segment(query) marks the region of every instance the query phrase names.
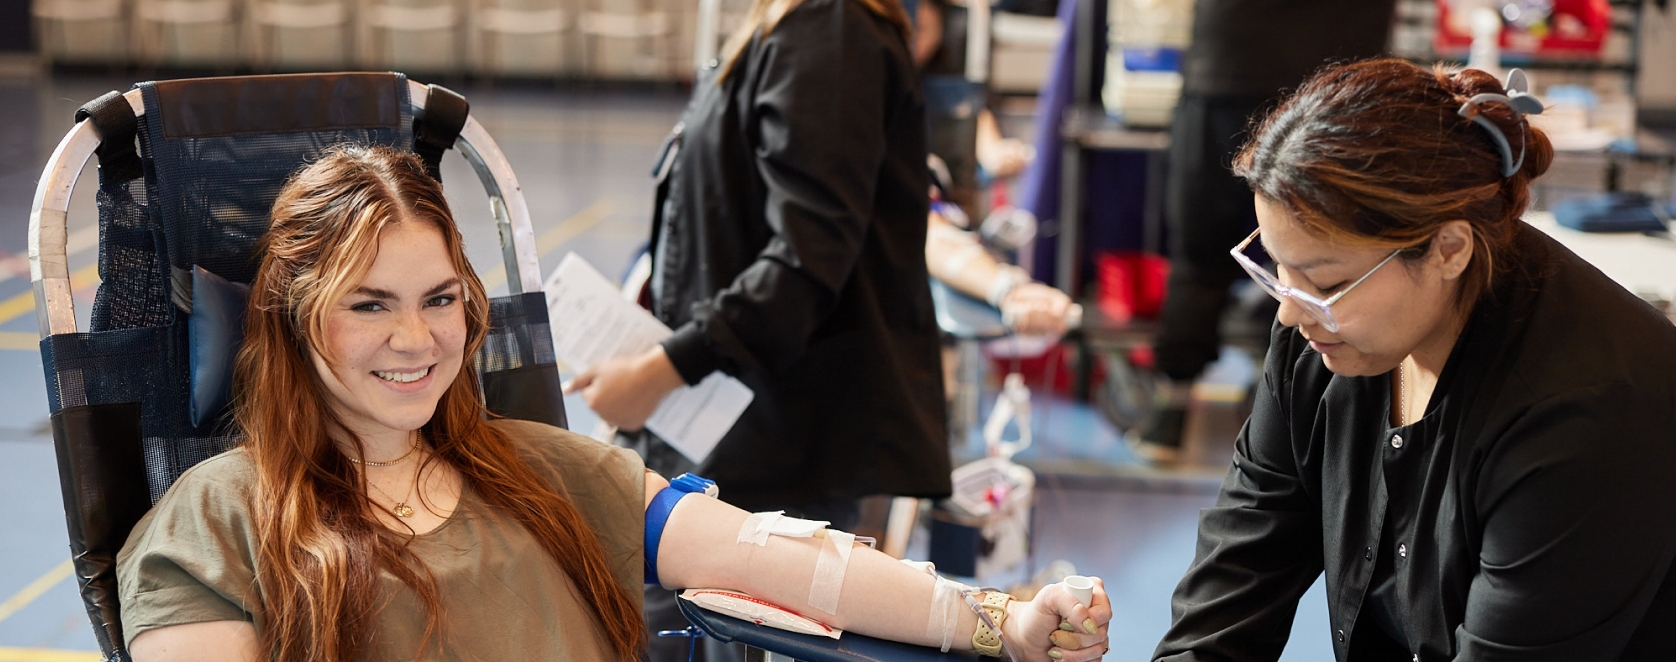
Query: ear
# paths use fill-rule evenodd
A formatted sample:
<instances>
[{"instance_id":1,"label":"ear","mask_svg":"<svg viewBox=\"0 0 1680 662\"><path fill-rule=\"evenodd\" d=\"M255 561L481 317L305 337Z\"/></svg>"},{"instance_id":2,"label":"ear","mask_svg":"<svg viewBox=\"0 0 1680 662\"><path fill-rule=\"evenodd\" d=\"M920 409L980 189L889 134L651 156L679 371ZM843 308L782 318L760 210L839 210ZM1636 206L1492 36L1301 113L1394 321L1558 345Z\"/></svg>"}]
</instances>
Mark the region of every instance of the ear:
<instances>
[{"instance_id":1,"label":"ear","mask_svg":"<svg viewBox=\"0 0 1680 662\"><path fill-rule=\"evenodd\" d=\"M1438 229L1430 246L1431 259L1440 269L1444 279L1453 280L1461 276L1467 268L1474 251L1475 242L1474 229L1466 220L1456 220L1447 223Z\"/></svg>"}]
</instances>

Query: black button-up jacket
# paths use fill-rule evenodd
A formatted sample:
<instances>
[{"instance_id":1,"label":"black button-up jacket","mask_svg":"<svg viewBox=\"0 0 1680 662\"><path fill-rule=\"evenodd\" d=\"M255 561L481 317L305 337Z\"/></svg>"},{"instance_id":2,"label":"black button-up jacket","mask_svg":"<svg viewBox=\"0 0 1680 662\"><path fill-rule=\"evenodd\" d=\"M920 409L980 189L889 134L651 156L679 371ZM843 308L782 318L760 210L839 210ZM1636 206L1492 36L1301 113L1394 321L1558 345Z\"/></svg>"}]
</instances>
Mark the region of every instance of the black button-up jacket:
<instances>
[{"instance_id":1,"label":"black button-up jacket","mask_svg":"<svg viewBox=\"0 0 1680 662\"><path fill-rule=\"evenodd\" d=\"M698 471L719 483L724 498L744 507L771 507L876 494L940 497L951 492L938 341L924 252L928 203L926 118L918 81L906 44L895 27L854 0L805 0L742 51L731 75L719 83L716 68L703 74L686 113L656 208L653 312L676 332L662 344L679 372L692 385L717 369L739 378L756 393L752 404ZM665 453L649 451L649 465L662 472Z\"/></svg>"},{"instance_id":2,"label":"black button-up jacket","mask_svg":"<svg viewBox=\"0 0 1680 662\"><path fill-rule=\"evenodd\" d=\"M1324 572L1337 660L1673 660L1675 655L1675 326L1656 312L1538 230L1524 226L1518 238L1523 263L1496 292L1479 303L1453 351L1423 419L1409 426L1391 428L1389 376L1350 378L1333 375L1293 328L1275 328L1254 410L1237 441L1235 457L1215 506L1202 512L1196 558L1172 599L1173 624L1154 655L1161 660L1275 660L1285 644L1299 597Z\"/></svg>"}]
</instances>

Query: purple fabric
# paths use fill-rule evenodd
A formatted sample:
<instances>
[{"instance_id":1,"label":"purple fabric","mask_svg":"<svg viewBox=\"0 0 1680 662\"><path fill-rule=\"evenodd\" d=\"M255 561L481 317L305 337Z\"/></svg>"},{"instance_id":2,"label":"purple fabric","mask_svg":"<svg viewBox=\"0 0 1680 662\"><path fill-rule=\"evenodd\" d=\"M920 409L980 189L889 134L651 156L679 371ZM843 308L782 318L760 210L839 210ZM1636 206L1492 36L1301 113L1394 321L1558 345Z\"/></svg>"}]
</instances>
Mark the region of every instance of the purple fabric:
<instances>
[{"instance_id":1,"label":"purple fabric","mask_svg":"<svg viewBox=\"0 0 1680 662\"><path fill-rule=\"evenodd\" d=\"M1091 273L1090 256L1093 251L1114 249L1143 250L1144 197L1147 178L1147 155L1141 153L1092 151L1086 154L1086 205L1084 253L1081 271L1088 281ZM1073 27L1078 3L1074 0L1062 0L1057 15L1064 32L1052 60L1051 70L1038 97L1035 124L1036 146L1038 156L1021 177L1017 206L1028 209L1041 220L1060 222L1061 142L1062 116L1072 101L1075 63L1075 34ZM1056 238L1053 233L1042 233L1033 246L1033 278L1045 282L1053 282L1056 262ZM1101 88L1104 58L1100 51L1093 61L1093 94ZM1094 26L1106 26L1106 2L1095 2ZM1106 44L1104 27L1085 27L1102 31L1092 43Z\"/></svg>"},{"instance_id":2,"label":"purple fabric","mask_svg":"<svg viewBox=\"0 0 1680 662\"><path fill-rule=\"evenodd\" d=\"M1061 142L1060 137L1063 112L1071 100L1073 90L1074 48L1074 32L1070 27L1073 23L1077 5L1076 0L1065 0L1060 3L1057 18L1064 31L1052 59L1051 70L1040 90L1035 111L1036 148L1039 158L1034 159L1022 177L1019 207L1027 209L1041 219L1055 219L1059 208L1060 152Z\"/></svg>"}]
</instances>

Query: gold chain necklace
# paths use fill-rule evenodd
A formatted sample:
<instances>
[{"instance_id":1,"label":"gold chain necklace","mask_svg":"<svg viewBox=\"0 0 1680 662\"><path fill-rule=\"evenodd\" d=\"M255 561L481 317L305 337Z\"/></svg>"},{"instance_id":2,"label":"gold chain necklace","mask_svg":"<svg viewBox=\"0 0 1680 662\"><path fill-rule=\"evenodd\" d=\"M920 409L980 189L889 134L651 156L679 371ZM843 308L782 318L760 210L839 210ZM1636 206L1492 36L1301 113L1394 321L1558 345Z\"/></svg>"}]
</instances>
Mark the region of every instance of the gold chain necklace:
<instances>
[{"instance_id":1,"label":"gold chain necklace","mask_svg":"<svg viewBox=\"0 0 1680 662\"><path fill-rule=\"evenodd\" d=\"M414 513L413 508L406 503L408 497L412 495L417 486L420 479L418 468L414 479L411 483L410 489L405 493L405 499L400 501L392 499L395 503L390 510L397 516L403 518L411 517ZM391 500L390 495L369 480L368 485L372 487L382 495Z\"/></svg>"},{"instance_id":2,"label":"gold chain necklace","mask_svg":"<svg viewBox=\"0 0 1680 662\"><path fill-rule=\"evenodd\" d=\"M403 500L397 500L393 498L386 492L371 481L367 481L368 485L372 487L382 495L396 503L390 509L397 517L408 518L414 514L414 509L405 502L414 494L420 479L420 473L418 468L415 476ZM422 438L416 429L414 443L410 450L402 456L393 460L382 462L364 461L351 457L351 461L363 466L372 467L386 467L401 463L420 450L422 443Z\"/></svg>"},{"instance_id":3,"label":"gold chain necklace","mask_svg":"<svg viewBox=\"0 0 1680 662\"><path fill-rule=\"evenodd\" d=\"M387 461L380 462L366 461L352 457L347 456L350 461L359 465L371 467L385 467L398 464L406 460L421 448L422 440L416 430L414 443L407 453L396 459Z\"/></svg>"}]
</instances>

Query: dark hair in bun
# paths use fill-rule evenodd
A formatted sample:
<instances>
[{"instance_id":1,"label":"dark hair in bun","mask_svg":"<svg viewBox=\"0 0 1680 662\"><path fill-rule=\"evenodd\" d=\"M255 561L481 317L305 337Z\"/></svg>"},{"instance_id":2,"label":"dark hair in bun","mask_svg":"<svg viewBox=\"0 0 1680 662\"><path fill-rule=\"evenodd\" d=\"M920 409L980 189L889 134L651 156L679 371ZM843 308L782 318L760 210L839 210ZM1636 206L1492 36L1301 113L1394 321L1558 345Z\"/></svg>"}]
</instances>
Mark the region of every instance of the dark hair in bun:
<instances>
[{"instance_id":1,"label":"dark hair in bun","mask_svg":"<svg viewBox=\"0 0 1680 662\"><path fill-rule=\"evenodd\" d=\"M1476 242L1460 294L1462 301L1476 301L1515 263L1512 242L1529 203L1529 184L1549 168L1554 153L1547 137L1503 103L1483 103L1471 107L1505 133L1514 158L1523 157L1514 176L1503 177L1500 148L1488 131L1457 111L1477 93L1504 94L1502 82L1479 69L1451 73L1441 64L1427 70L1401 59L1377 59L1327 67L1314 74L1261 122L1235 160L1234 170L1257 194L1290 210L1308 229L1337 241L1392 250L1403 248L1402 260L1422 256L1438 228L1456 219L1470 222Z\"/></svg>"}]
</instances>

